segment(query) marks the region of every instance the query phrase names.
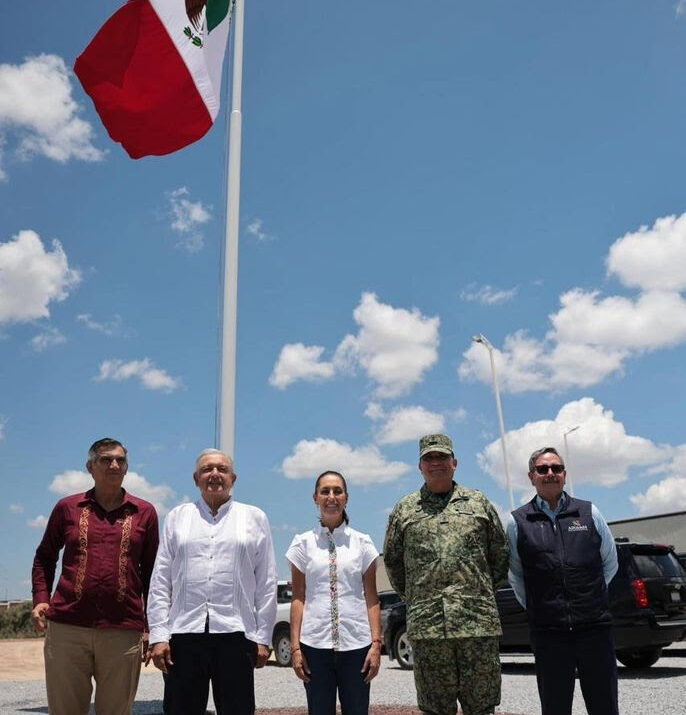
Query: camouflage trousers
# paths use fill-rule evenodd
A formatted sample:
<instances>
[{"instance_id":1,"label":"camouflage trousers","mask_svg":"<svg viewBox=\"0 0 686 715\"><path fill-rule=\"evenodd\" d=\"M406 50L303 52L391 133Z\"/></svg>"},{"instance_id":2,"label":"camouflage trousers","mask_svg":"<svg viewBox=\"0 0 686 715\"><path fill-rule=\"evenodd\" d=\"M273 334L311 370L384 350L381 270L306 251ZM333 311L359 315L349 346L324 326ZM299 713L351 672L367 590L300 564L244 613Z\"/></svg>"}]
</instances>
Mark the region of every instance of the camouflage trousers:
<instances>
[{"instance_id":1,"label":"camouflage trousers","mask_svg":"<svg viewBox=\"0 0 686 715\"><path fill-rule=\"evenodd\" d=\"M501 697L501 677L499 653L499 639L494 637L455 639L417 639L412 642L414 658L414 674L418 705L423 712L435 715L456 715L458 699L465 715L485 715L493 712Z\"/></svg>"}]
</instances>

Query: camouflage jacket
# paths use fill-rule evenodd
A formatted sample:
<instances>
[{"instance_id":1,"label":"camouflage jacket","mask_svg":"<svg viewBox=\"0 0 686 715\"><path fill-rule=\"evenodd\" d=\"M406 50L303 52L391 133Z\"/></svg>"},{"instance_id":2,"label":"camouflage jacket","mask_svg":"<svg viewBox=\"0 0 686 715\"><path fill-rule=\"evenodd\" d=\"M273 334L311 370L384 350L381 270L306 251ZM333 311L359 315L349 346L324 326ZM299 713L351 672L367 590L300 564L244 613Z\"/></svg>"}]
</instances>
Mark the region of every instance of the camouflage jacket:
<instances>
[{"instance_id":1,"label":"camouflage jacket","mask_svg":"<svg viewBox=\"0 0 686 715\"><path fill-rule=\"evenodd\" d=\"M434 495L425 486L401 499L391 513L385 540L383 557L391 584L407 603L408 636L412 639L427 639L498 636L502 633L495 598L495 586L507 577L509 551L501 522L493 506L483 494L454 483L452 492L446 495Z\"/></svg>"}]
</instances>

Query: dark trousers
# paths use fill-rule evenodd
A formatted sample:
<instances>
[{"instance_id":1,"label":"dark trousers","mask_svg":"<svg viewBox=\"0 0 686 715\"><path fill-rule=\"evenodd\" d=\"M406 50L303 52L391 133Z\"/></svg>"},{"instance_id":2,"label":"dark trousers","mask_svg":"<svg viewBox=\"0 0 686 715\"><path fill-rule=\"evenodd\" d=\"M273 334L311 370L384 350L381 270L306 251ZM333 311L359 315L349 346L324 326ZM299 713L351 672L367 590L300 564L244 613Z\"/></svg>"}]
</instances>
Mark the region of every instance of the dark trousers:
<instances>
[{"instance_id":1,"label":"dark trousers","mask_svg":"<svg viewBox=\"0 0 686 715\"><path fill-rule=\"evenodd\" d=\"M305 684L308 707L308 715L336 715L336 697L337 691L341 706L342 715L368 715L370 686L364 682L363 665L370 646L348 651L337 651L310 647L301 642L301 649L310 670L310 682Z\"/></svg>"},{"instance_id":2,"label":"dark trousers","mask_svg":"<svg viewBox=\"0 0 686 715\"><path fill-rule=\"evenodd\" d=\"M576 671L579 675L580 684L588 715L618 715L618 701L617 670L613 636L609 625L585 630L563 631L531 631L532 648L534 652L537 681L543 715L571 715Z\"/></svg>"},{"instance_id":3,"label":"dark trousers","mask_svg":"<svg viewBox=\"0 0 686 715\"><path fill-rule=\"evenodd\" d=\"M210 681L217 715L253 715L255 711L254 686L254 668L256 660L257 647L255 643L246 639L243 633L195 633L191 634L173 634L170 643L173 664L165 678L163 707L165 715L206 715Z\"/></svg>"}]
</instances>

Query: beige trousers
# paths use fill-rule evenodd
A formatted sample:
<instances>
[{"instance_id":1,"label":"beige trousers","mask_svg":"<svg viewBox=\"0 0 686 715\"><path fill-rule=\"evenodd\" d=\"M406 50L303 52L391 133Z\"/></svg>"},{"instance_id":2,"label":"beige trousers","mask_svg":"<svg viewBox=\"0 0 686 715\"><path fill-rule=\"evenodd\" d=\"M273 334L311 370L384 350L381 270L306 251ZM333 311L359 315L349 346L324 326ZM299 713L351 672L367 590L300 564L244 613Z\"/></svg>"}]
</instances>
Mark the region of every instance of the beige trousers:
<instances>
[{"instance_id":1,"label":"beige trousers","mask_svg":"<svg viewBox=\"0 0 686 715\"><path fill-rule=\"evenodd\" d=\"M142 632L132 630L87 628L49 621L44 647L47 696L50 715L88 715L94 678L96 686L95 697L95 710L97 715L130 715L138 684L141 666Z\"/></svg>"}]
</instances>

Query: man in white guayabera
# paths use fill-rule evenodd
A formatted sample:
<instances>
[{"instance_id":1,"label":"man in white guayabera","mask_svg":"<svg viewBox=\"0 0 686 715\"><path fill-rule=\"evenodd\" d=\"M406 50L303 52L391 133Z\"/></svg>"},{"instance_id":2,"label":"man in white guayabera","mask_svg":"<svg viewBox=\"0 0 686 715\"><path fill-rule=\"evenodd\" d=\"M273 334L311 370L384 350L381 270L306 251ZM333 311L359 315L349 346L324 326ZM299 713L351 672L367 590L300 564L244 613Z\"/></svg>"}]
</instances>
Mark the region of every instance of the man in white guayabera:
<instances>
[{"instance_id":1,"label":"man in white guayabera","mask_svg":"<svg viewBox=\"0 0 686 715\"><path fill-rule=\"evenodd\" d=\"M231 495L237 477L230 457L216 449L205 449L198 457L193 477L201 496L195 503L180 504L167 515L151 581L148 608L150 647L148 657L165 675L164 708L165 715L205 715L211 681L217 715L251 715L255 712L254 669L263 667L267 661L276 612L277 576L270 527L266 516L259 508L236 502Z\"/></svg>"}]
</instances>

